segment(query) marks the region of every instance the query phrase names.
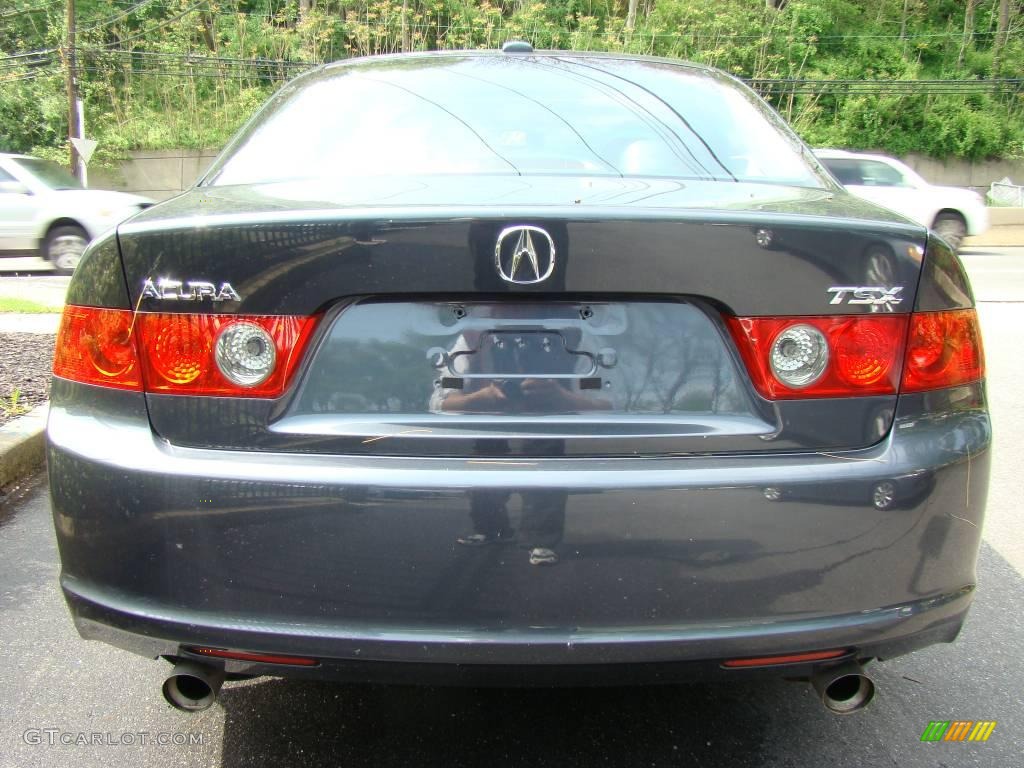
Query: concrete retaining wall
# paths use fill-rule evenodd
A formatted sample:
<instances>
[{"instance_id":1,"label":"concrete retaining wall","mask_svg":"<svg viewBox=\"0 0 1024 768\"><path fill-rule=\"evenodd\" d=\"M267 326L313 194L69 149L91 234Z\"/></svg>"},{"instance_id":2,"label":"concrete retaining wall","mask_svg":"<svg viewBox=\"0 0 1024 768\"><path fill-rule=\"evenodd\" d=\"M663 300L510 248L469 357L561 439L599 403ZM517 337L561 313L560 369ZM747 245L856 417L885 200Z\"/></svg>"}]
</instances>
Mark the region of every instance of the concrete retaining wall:
<instances>
[{"instance_id":1,"label":"concrete retaining wall","mask_svg":"<svg viewBox=\"0 0 1024 768\"><path fill-rule=\"evenodd\" d=\"M171 197L189 186L208 168L219 150L212 149L200 151L178 150L133 152L130 159L125 161L117 171L90 170L90 187L117 189L138 193L159 200ZM1008 177L1016 184L1024 184L1024 161L991 161L972 163L960 160L941 161L918 155L909 155L903 160L932 183L971 188L984 193L992 182Z\"/></svg>"},{"instance_id":2,"label":"concrete retaining wall","mask_svg":"<svg viewBox=\"0 0 1024 768\"><path fill-rule=\"evenodd\" d=\"M991 161L969 162L961 160L938 160L924 156L911 154L903 158L904 162L933 184L972 188L981 193L987 192L990 184L1008 178L1015 184L1024 185L1024 160L1008 161Z\"/></svg>"},{"instance_id":3,"label":"concrete retaining wall","mask_svg":"<svg viewBox=\"0 0 1024 768\"><path fill-rule=\"evenodd\" d=\"M117 170L89 169L89 187L120 190L140 194L158 201L172 197L193 184L209 167L219 150L212 149L199 151L186 150L138 151L130 153L130 159L123 162Z\"/></svg>"}]
</instances>

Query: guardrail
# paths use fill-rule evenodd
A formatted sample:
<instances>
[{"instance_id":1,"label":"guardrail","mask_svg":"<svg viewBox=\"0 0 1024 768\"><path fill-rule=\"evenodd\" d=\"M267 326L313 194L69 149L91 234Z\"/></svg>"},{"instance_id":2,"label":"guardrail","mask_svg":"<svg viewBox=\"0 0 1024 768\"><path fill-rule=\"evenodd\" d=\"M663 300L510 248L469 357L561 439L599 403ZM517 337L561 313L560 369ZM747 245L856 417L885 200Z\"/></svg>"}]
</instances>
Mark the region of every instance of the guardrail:
<instances>
[{"instance_id":1,"label":"guardrail","mask_svg":"<svg viewBox=\"0 0 1024 768\"><path fill-rule=\"evenodd\" d=\"M1024 186L1012 184L1007 180L1004 181L991 183L988 194L988 201L992 204L1001 206L1024 207Z\"/></svg>"}]
</instances>

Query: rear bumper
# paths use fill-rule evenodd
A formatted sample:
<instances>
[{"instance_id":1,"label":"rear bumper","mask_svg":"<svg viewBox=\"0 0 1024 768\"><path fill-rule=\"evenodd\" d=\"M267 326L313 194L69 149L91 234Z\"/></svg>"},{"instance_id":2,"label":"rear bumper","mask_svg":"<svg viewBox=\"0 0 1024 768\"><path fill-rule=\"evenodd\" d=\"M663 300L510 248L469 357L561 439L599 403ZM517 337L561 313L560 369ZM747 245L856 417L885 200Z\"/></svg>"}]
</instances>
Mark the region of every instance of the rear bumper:
<instances>
[{"instance_id":1,"label":"rear bumper","mask_svg":"<svg viewBox=\"0 0 1024 768\"><path fill-rule=\"evenodd\" d=\"M475 672L565 668L585 677L593 667L647 668L657 678L668 668L684 675L716 670L723 659L846 648L859 657L885 658L955 638L970 603L987 483L990 430L981 386L902 399L892 434L874 448L848 453L633 459L454 460L263 454L174 448L153 438L140 395L92 390L79 401L80 385L57 382L48 431L48 459L65 594L81 634L154 657L187 655L184 646L196 645L315 657L320 665L301 669L230 661L228 671L369 679L475 679ZM506 536L481 548L458 543L475 530L497 525ZM542 546L558 552L557 565L530 565L529 549Z\"/></svg>"},{"instance_id":2,"label":"rear bumper","mask_svg":"<svg viewBox=\"0 0 1024 768\"><path fill-rule=\"evenodd\" d=\"M734 677L747 673L772 672L794 677L808 676L813 666L809 662L726 670L720 663L725 660L837 649L848 649L848 658L889 659L939 642L952 642L959 632L973 596L973 589L858 614L789 621L636 629L625 631L529 629L504 633L462 630L380 630L365 626L252 623L182 611L157 615L145 606L122 601L109 595L83 594L76 583L64 581L64 592L80 635L151 658L192 659L226 668L227 673L386 683L501 685L607 685ZM315 666L296 666L210 658L189 650L196 646L280 653L316 659Z\"/></svg>"}]
</instances>

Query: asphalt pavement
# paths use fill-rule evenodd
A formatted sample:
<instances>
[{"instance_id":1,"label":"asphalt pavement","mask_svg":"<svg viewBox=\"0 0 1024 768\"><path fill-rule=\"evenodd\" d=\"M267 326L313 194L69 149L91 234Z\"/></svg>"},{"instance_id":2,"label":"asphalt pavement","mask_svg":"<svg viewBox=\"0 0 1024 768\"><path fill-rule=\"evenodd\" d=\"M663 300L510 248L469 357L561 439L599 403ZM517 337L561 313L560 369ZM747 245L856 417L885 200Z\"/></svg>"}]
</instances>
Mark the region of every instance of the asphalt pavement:
<instances>
[{"instance_id":1,"label":"asphalt pavement","mask_svg":"<svg viewBox=\"0 0 1024 768\"><path fill-rule=\"evenodd\" d=\"M167 706L158 692L168 666L77 637L57 589L57 556L45 484L36 477L0 506L0 766L352 766L705 766L785 766L789 768L1021 766L1024 741L1024 547L1019 500L1024 497L1022 442L1020 330L1024 314L1024 249L985 249L968 253L965 259L974 281L985 335L995 435L992 488L979 567L979 589L967 626L957 642L871 666L878 696L867 710L845 718L827 714L806 685L770 679L752 684L558 690L398 688L301 683L268 679L227 683L216 706L203 713L188 716ZM921 733L932 720L988 720L998 722L988 742L920 742Z\"/></svg>"},{"instance_id":2,"label":"asphalt pavement","mask_svg":"<svg viewBox=\"0 0 1024 768\"><path fill-rule=\"evenodd\" d=\"M0 272L12 275L29 275L38 274L43 275L52 273L53 267L51 263L39 256L25 256L21 257L4 257L0 262Z\"/></svg>"},{"instance_id":3,"label":"asphalt pavement","mask_svg":"<svg viewBox=\"0 0 1024 768\"><path fill-rule=\"evenodd\" d=\"M1024 575L1024 514L1019 503L1024 497L1024 412L1021 384L1024 380L1024 357L1021 353L1022 332L1024 328L1024 248L969 249L963 256L976 298L986 354L989 402L993 420L994 445L989 495L985 526L985 539L1020 572Z\"/></svg>"}]
</instances>

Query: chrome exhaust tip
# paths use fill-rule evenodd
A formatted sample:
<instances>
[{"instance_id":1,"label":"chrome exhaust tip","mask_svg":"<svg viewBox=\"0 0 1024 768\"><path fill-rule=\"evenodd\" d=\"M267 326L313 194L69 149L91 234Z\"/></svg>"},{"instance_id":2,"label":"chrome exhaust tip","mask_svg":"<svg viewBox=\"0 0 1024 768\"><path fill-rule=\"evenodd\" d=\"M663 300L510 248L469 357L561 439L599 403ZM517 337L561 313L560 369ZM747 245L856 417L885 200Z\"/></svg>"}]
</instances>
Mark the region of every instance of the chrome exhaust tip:
<instances>
[{"instance_id":1,"label":"chrome exhaust tip","mask_svg":"<svg viewBox=\"0 0 1024 768\"><path fill-rule=\"evenodd\" d=\"M190 712L198 712L209 708L215 701L226 676L223 670L189 661L181 661L176 663L172 671L163 684L162 693L167 702L179 710Z\"/></svg>"},{"instance_id":2,"label":"chrome exhaust tip","mask_svg":"<svg viewBox=\"0 0 1024 768\"><path fill-rule=\"evenodd\" d=\"M875 693L875 686L871 678L866 675L862 666L855 661L851 660L837 665L816 669L811 677L811 683L826 708L835 714L845 715L861 710L871 702Z\"/></svg>"}]
</instances>

